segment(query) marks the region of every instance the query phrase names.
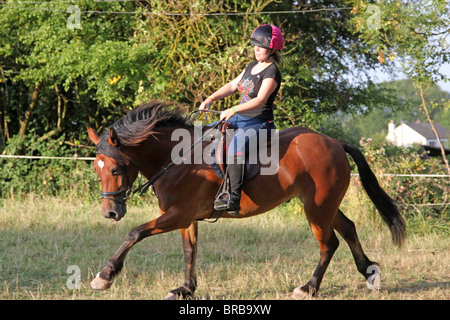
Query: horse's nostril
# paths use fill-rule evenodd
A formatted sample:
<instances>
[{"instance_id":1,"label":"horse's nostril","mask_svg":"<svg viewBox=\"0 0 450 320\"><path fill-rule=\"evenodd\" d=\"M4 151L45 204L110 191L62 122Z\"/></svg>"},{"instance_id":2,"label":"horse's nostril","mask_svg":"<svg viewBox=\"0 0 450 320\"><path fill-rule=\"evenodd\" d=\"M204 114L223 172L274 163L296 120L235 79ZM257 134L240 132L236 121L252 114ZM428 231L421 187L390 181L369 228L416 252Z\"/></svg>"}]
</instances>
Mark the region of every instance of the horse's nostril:
<instances>
[{"instance_id":1,"label":"horse's nostril","mask_svg":"<svg viewBox=\"0 0 450 320\"><path fill-rule=\"evenodd\" d=\"M107 218L111 219L118 220L119 216L116 212L112 211L108 211L106 217Z\"/></svg>"}]
</instances>

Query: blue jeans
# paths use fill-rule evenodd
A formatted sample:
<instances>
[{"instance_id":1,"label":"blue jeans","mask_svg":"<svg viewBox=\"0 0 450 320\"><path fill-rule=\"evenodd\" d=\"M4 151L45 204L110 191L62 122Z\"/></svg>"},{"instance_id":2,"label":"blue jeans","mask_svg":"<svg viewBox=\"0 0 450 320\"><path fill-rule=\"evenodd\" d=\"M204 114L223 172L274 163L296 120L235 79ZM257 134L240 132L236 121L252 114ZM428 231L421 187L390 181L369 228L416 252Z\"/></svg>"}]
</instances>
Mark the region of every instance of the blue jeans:
<instances>
[{"instance_id":1,"label":"blue jeans","mask_svg":"<svg viewBox=\"0 0 450 320\"><path fill-rule=\"evenodd\" d=\"M259 143L267 143L270 139L271 129L277 129L273 121L269 121L256 118L250 118L237 114L228 120L228 121L236 130L228 149L228 157L235 157L244 159L246 154L253 152L257 152ZM267 141L260 141L260 134L262 130L266 130Z\"/></svg>"}]
</instances>

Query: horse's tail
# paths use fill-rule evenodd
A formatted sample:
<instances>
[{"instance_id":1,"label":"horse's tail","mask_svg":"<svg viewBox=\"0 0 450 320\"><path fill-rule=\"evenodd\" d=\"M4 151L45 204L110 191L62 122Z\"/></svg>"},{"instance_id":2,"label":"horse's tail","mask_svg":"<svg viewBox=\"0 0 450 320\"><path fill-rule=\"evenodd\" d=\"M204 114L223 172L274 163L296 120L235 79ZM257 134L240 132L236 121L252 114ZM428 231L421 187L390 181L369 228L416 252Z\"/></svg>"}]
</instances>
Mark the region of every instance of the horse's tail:
<instances>
[{"instance_id":1,"label":"horse's tail","mask_svg":"<svg viewBox=\"0 0 450 320\"><path fill-rule=\"evenodd\" d=\"M347 142L340 141L344 149L354 160L357 166L362 184L368 195L378 210L378 211L383 219L389 227L392 234L393 242L400 247L405 239L406 231L406 224L399 212L395 202L380 186L374 174L370 168L364 156L359 149Z\"/></svg>"}]
</instances>

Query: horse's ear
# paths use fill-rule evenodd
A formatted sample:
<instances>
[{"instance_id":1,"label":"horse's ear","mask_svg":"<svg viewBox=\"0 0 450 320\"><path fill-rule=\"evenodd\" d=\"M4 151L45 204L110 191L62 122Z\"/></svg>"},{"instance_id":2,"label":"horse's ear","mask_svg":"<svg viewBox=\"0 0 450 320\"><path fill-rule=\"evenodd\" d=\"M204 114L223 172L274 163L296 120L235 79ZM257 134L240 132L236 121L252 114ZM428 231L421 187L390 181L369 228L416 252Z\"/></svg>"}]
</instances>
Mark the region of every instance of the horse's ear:
<instances>
[{"instance_id":1,"label":"horse's ear","mask_svg":"<svg viewBox=\"0 0 450 320\"><path fill-rule=\"evenodd\" d=\"M91 141L96 145L97 145L100 140L100 138L97 133L93 128L89 127L87 128L88 132L88 135Z\"/></svg>"},{"instance_id":2,"label":"horse's ear","mask_svg":"<svg viewBox=\"0 0 450 320\"><path fill-rule=\"evenodd\" d=\"M116 132L113 128L110 128L109 133L108 143L115 147L117 147L119 144L119 140L118 136Z\"/></svg>"}]
</instances>

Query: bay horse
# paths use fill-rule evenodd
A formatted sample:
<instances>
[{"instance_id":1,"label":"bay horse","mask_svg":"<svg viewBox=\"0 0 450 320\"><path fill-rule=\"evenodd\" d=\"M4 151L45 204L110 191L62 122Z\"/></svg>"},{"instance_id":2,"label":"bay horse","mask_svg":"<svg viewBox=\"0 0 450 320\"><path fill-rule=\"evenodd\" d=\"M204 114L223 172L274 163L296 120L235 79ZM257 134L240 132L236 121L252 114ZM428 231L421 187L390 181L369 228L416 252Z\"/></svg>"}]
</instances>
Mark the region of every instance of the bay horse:
<instances>
[{"instance_id":1,"label":"bay horse","mask_svg":"<svg viewBox=\"0 0 450 320\"><path fill-rule=\"evenodd\" d=\"M126 214L126 201L131 192L131 187L139 172L148 179L159 176L153 185L161 214L158 218L134 228L128 232L122 245L92 281L90 286L95 289L108 289L122 268L126 255L135 244L147 237L179 229L182 237L185 265L185 281L181 286L169 292L166 299L190 298L194 293L197 286L195 267L196 262L199 219L208 219L214 213L213 202L222 180L216 175L209 164L178 164L161 172L161 168L171 161L171 151L177 142L172 141L171 135L176 129L183 128L193 133L194 128L189 122L185 112L175 103L152 101L130 111L126 116L114 123L101 138L92 128L88 128L88 135L97 148L94 168L102 182L102 213L104 217L118 221ZM339 233L349 246L359 272L369 281L379 280L380 274L378 264L369 260L363 250L357 235L354 223L344 215L339 206L348 188L350 179L350 167L346 152L355 160L364 189L391 231L393 242L400 247L405 237L406 227L393 199L389 197L381 187L361 152L352 145L302 127L292 127L279 131L279 161L276 175L258 175L244 183L240 215L236 217L223 212L222 218L245 218L266 212L295 197L299 198L304 205L305 214L311 229L320 246L320 259L311 279L304 285L294 289L292 296L298 298L317 294L324 274L339 243L335 230ZM203 142L202 149L209 143Z\"/></svg>"}]
</instances>

